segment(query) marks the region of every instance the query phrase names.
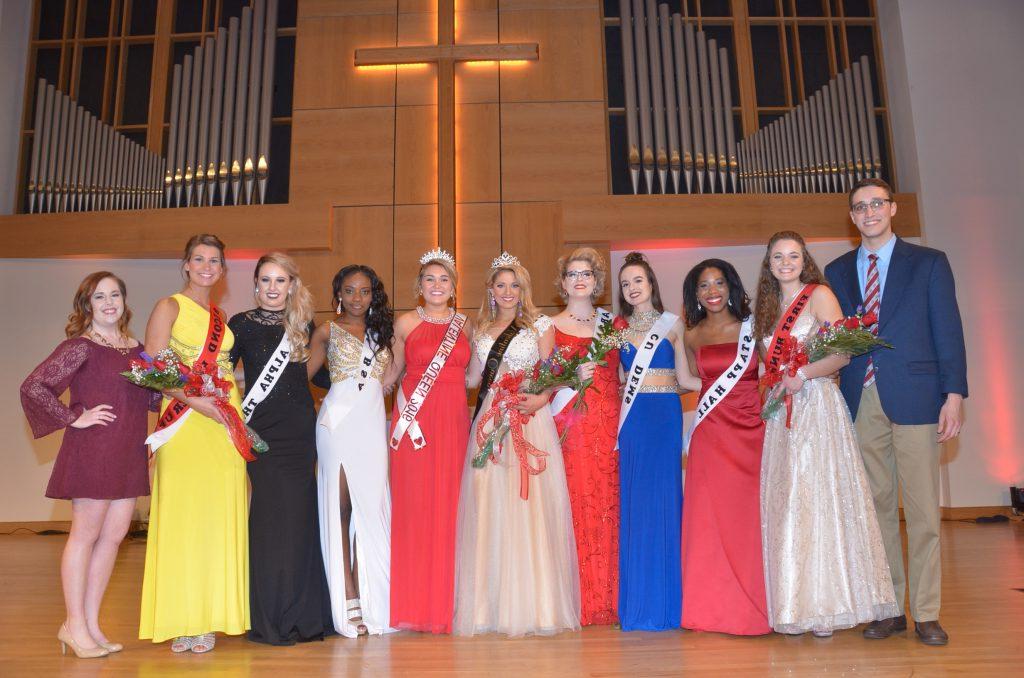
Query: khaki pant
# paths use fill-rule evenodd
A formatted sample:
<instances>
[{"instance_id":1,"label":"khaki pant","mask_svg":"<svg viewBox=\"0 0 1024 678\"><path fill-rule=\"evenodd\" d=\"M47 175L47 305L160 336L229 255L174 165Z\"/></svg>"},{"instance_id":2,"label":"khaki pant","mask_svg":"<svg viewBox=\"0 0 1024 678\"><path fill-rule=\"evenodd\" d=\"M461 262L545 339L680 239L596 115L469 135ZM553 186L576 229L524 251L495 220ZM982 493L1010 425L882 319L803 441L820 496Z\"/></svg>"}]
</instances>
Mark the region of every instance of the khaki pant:
<instances>
[{"instance_id":1,"label":"khaki pant","mask_svg":"<svg viewBox=\"0 0 1024 678\"><path fill-rule=\"evenodd\" d=\"M892 423L882 409L876 386L872 385L863 391L855 423L859 444L872 492L878 520L884 542L897 601L902 613L907 593L907 576L904 568L899 519L898 489L902 490L903 507L908 533L909 589L910 612L917 622L938 620L941 597L939 462L939 446L936 440L937 424L923 425L900 425Z\"/></svg>"}]
</instances>

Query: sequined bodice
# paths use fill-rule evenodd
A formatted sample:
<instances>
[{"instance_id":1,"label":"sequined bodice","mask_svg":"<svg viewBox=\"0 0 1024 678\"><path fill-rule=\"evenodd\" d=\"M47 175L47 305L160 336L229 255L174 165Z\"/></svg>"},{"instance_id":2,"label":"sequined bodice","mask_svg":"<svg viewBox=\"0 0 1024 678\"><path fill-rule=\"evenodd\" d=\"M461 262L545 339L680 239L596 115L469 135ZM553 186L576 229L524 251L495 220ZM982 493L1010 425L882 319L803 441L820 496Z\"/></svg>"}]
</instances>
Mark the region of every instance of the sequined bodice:
<instances>
[{"instance_id":1,"label":"sequined bodice","mask_svg":"<svg viewBox=\"0 0 1024 678\"><path fill-rule=\"evenodd\" d=\"M817 331L818 324L816 318L810 313L804 312L797 319L791 331L791 335L800 342L804 342L810 336ZM772 336L762 338L765 348L770 348Z\"/></svg>"},{"instance_id":2,"label":"sequined bodice","mask_svg":"<svg viewBox=\"0 0 1024 678\"><path fill-rule=\"evenodd\" d=\"M524 328L513 338L503 356L502 361L511 370L521 370L531 367L540 360L538 341L540 337L552 326L553 322L548 316L540 315L536 320L531 328ZM485 332L481 332L474 340L474 348L481 363L486 363L488 355L496 340Z\"/></svg>"},{"instance_id":3,"label":"sequined bodice","mask_svg":"<svg viewBox=\"0 0 1024 678\"><path fill-rule=\"evenodd\" d=\"M358 376L363 346L363 342L359 339L333 322L331 322L327 354L328 364L332 383L342 382L346 379ZM390 350L383 350L378 352L370 374L371 378L381 381L386 370L392 362L392 356Z\"/></svg>"}]
</instances>

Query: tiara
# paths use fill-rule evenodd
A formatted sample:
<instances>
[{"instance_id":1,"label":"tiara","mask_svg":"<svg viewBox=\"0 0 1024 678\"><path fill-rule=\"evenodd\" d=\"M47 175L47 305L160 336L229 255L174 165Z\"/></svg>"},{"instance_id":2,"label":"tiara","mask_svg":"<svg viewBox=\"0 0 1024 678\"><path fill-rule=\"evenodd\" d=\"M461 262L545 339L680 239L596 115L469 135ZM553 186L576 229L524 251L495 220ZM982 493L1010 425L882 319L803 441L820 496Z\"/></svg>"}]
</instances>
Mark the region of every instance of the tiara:
<instances>
[{"instance_id":1,"label":"tiara","mask_svg":"<svg viewBox=\"0 0 1024 678\"><path fill-rule=\"evenodd\" d=\"M442 248L438 247L425 253L419 260L420 265L425 265L433 261L445 261L453 267L455 267L456 263L453 256Z\"/></svg>"},{"instance_id":2,"label":"tiara","mask_svg":"<svg viewBox=\"0 0 1024 678\"><path fill-rule=\"evenodd\" d=\"M511 255L504 250L500 256L492 260L491 269L513 266L521 266L520 262L517 257Z\"/></svg>"}]
</instances>

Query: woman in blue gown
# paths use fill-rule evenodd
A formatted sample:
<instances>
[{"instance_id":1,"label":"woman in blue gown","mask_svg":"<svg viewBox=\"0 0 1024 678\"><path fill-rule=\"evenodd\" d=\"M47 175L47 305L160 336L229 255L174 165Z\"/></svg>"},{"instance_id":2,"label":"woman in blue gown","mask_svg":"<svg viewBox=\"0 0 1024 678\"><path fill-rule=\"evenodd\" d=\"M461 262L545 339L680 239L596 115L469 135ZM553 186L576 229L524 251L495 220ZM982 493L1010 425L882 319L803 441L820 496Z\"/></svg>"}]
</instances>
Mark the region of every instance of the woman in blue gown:
<instances>
[{"instance_id":1,"label":"woman in blue gown","mask_svg":"<svg viewBox=\"0 0 1024 678\"><path fill-rule=\"evenodd\" d=\"M681 584L680 539L683 496L681 470L683 416L679 395L680 385L692 391L694 379L689 375L683 347L683 326L678 316L664 311L656 278L644 255L635 252L628 254L619 274L619 309L631 326L625 335L630 342L620 351L625 382L619 432L620 493L621 491L619 613L622 629L657 631L679 628L681 615Z\"/></svg>"}]
</instances>

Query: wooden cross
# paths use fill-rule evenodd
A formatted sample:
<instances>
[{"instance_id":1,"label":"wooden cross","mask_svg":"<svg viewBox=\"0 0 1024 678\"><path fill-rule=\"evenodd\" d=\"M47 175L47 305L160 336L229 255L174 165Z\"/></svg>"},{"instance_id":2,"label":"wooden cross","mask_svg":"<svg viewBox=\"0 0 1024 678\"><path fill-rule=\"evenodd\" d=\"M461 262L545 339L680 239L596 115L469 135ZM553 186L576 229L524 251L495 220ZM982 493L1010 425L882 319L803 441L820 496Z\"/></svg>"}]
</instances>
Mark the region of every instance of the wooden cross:
<instances>
[{"instance_id":1,"label":"wooden cross","mask_svg":"<svg viewBox=\"0 0 1024 678\"><path fill-rule=\"evenodd\" d=\"M475 61L508 61L537 60L539 56L538 44L532 43L456 44L455 39L455 0L438 0L437 16L438 26L438 45L406 47L364 48L355 50L355 66L403 65L437 63L437 90L438 122L437 126L438 244L454 255L456 246L455 209L456 168L455 151L455 63Z\"/></svg>"}]
</instances>

